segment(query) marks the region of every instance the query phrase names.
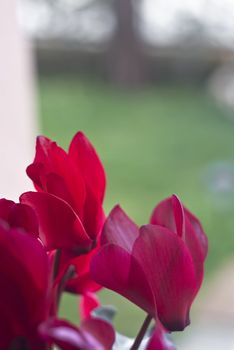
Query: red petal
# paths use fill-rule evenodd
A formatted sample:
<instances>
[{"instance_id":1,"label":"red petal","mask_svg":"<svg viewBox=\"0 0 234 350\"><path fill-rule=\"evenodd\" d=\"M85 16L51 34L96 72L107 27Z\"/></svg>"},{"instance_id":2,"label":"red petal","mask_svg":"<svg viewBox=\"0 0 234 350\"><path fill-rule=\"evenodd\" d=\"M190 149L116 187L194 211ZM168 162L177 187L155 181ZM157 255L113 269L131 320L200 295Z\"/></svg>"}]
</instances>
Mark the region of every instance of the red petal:
<instances>
[{"instance_id":1,"label":"red petal","mask_svg":"<svg viewBox=\"0 0 234 350\"><path fill-rule=\"evenodd\" d=\"M103 166L94 148L86 137L82 132L78 132L74 137L70 145L69 150L69 154L81 171L83 175L86 184L91 190L97 199L102 203L104 196L106 184L106 180L105 173Z\"/></svg>"},{"instance_id":2,"label":"red petal","mask_svg":"<svg viewBox=\"0 0 234 350\"><path fill-rule=\"evenodd\" d=\"M52 193L63 199L67 201L69 196L69 203L81 218L83 214L83 207L86 194L85 193L85 186L81 172L77 165L73 162L65 151L54 142L45 137L41 136L37 138L36 153L34 163L27 168L27 173L37 186L39 186L43 191L49 192L53 184L51 182L47 183L49 174L55 174L63 180L62 191L61 190L61 181L53 186L53 191ZM62 196L65 192L65 197Z\"/></svg>"},{"instance_id":3,"label":"red petal","mask_svg":"<svg viewBox=\"0 0 234 350\"><path fill-rule=\"evenodd\" d=\"M94 293L90 293L90 292L82 296L80 300L80 311L81 319L90 319L91 317L91 312L99 306L100 306L100 303L97 297Z\"/></svg>"},{"instance_id":4,"label":"red petal","mask_svg":"<svg viewBox=\"0 0 234 350\"><path fill-rule=\"evenodd\" d=\"M190 251L193 260L197 278L197 286L199 290L199 288L203 279L204 262L207 252L207 238L198 219L185 208L182 205L177 197L173 196L161 202L154 210L151 219L151 223L156 225L160 225L166 227L174 232L178 232L183 233L183 239Z\"/></svg>"},{"instance_id":5,"label":"red petal","mask_svg":"<svg viewBox=\"0 0 234 350\"><path fill-rule=\"evenodd\" d=\"M79 218L68 204L64 201L53 195L47 193L27 192L20 196L21 202L30 206L33 208L38 218L39 224L39 234L41 239L44 243L48 250L59 249L59 248L77 250L89 247L92 242L87 235Z\"/></svg>"},{"instance_id":6,"label":"red petal","mask_svg":"<svg viewBox=\"0 0 234 350\"><path fill-rule=\"evenodd\" d=\"M8 200L4 198L0 199L0 219L4 220L4 221L8 222L9 215L11 211L12 207L14 207L15 204L14 201Z\"/></svg>"},{"instance_id":7,"label":"red petal","mask_svg":"<svg viewBox=\"0 0 234 350\"><path fill-rule=\"evenodd\" d=\"M170 331L183 330L189 323L189 310L197 290L197 286L194 267L191 255L184 242L176 235L167 229L156 225L145 225L140 230L140 234L133 247L133 255L141 266L153 292L156 301L158 317L164 326Z\"/></svg>"},{"instance_id":8,"label":"red petal","mask_svg":"<svg viewBox=\"0 0 234 350\"><path fill-rule=\"evenodd\" d=\"M11 227L22 228L27 232L35 236L36 237L38 237L38 223L37 218L35 213L31 207L27 205L19 203L20 204L15 204L12 208L10 213L9 214L9 223Z\"/></svg>"},{"instance_id":9,"label":"red petal","mask_svg":"<svg viewBox=\"0 0 234 350\"><path fill-rule=\"evenodd\" d=\"M174 215L176 227L176 231L177 233L180 237L184 237L185 231L185 224L184 211L183 206L179 199L176 195L173 195L171 199Z\"/></svg>"},{"instance_id":10,"label":"red petal","mask_svg":"<svg viewBox=\"0 0 234 350\"><path fill-rule=\"evenodd\" d=\"M67 257L67 261L75 267L76 273L76 277L73 278L69 280L66 286L66 291L77 294L85 294L89 292L95 292L101 289L101 286L94 281L91 275L90 270L90 263L92 258L96 253L98 248L96 248L85 254L83 254L77 257L72 260ZM64 252L62 257L63 259L64 257Z\"/></svg>"},{"instance_id":11,"label":"red petal","mask_svg":"<svg viewBox=\"0 0 234 350\"><path fill-rule=\"evenodd\" d=\"M32 341L34 336L36 336L36 327L39 322L43 321L47 314L47 292L49 276L49 268L47 255L42 245L37 239L21 230L17 229L7 229L0 225L0 272L1 278L0 301L1 316L0 321L0 329L7 329L6 333L1 333L0 344L1 349L6 349L9 347L1 345L7 342L11 341L18 336L22 336Z\"/></svg>"},{"instance_id":12,"label":"red petal","mask_svg":"<svg viewBox=\"0 0 234 350\"><path fill-rule=\"evenodd\" d=\"M131 256L131 254L119 246L112 244L108 244L103 246L91 262L91 273L95 281L103 286L114 291L128 299L153 316L156 314L156 307L154 297L150 288L148 279L143 270L135 258Z\"/></svg>"},{"instance_id":13,"label":"red petal","mask_svg":"<svg viewBox=\"0 0 234 350\"><path fill-rule=\"evenodd\" d=\"M193 229L199 243L201 250L202 250L203 260L206 258L208 250L208 240L206 234L205 234L201 224L200 222L188 209L184 208L185 214Z\"/></svg>"},{"instance_id":14,"label":"red petal","mask_svg":"<svg viewBox=\"0 0 234 350\"><path fill-rule=\"evenodd\" d=\"M173 232L177 232L175 219L174 212L172 204L172 198L170 197L160 202L155 208L151 216L150 221L151 224L163 226L169 229Z\"/></svg>"},{"instance_id":15,"label":"red petal","mask_svg":"<svg viewBox=\"0 0 234 350\"><path fill-rule=\"evenodd\" d=\"M86 334L84 335L92 334L92 336L96 338L96 339L102 347L100 347L100 349L107 350L111 350L115 340L115 332L111 324L103 320L99 319L90 319L82 322L81 326L81 330ZM94 349L93 347L92 350Z\"/></svg>"},{"instance_id":16,"label":"red petal","mask_svg":"<svg viewBox=\"0 0 234 350\"><path fill-rule=\"evenodd\" d=\"M86 198L84 208L84 214L83 219L82 221L87 233L92 239L96 239L102 230L105 219L105 215L101 204L98 200L96 200L92 192L87 188L86 194Z\"/></svg>"},{"instance_id":17,"label":"red petal","mask_svg":"<svg viewBox=\"0 0 234 350\"><path fill-rule=\"evenodd\" d=\"M101 244L112 243L117 245L131 252L134 243L139 234L139 230L137 225L127 216L120 206L115 206L112 210L107 219L104 226L101 238Z\"/></svg>"}]
</instances>

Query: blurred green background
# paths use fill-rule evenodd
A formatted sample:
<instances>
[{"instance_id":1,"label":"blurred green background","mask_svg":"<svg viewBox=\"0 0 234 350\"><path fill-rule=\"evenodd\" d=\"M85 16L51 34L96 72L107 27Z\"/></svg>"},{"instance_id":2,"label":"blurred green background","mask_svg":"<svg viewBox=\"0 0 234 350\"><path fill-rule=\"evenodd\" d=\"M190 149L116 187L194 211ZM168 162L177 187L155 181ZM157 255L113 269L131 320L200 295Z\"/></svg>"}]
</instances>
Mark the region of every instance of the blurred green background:
<instances>
[{"instance_id":1,"label":"blurred green background","mask_svg":"<svg viewBox=\"0 0 234 350\"><path fill-rule=\"evenodd\" d=\"M234 124L214 102L206 92L205 88L198 85L170 84L160 84L140 90L118 90L103 82L86 80L76 77L59 75L41 78L39 82L39 105L42 118L41 123L43 133L53 139L66 148L76 131L83 130L96 148L105 166L108 181L105 204L106 214L115 204L120 203L124 210L139 224L147 223L152 210L159 201L173 193L179 195L186 206L200 218L209 238L209 252L206 268L206 280L228 259L233 252L234 237L233 233L234 223L234 200L223 208L218 205L220 201L226 203L221 194L210 191L209 183L212 176L212 164L222 161L234 162ZM113 293L102 292L101 297L105 304L115 304L119 310L116 321L118 329L130 335L134 335L145 316L137 308ZM72 296L64 296L61 314L76 321L78 307Z\"/></svg>"}]
</instances>

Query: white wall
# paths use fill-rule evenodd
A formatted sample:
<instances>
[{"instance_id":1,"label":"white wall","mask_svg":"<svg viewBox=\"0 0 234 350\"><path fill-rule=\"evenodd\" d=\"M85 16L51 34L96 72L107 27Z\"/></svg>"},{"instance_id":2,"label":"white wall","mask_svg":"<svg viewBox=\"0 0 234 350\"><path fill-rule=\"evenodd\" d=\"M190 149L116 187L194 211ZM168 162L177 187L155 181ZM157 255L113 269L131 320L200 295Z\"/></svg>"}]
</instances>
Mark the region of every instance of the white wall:
<instances>
[{"instance_id":1,"label":"white wall","mask_svg":"<svg viewBox=\"0 0 234 350\"><path fill-rule=\"evenodd\" d=\"M0 197L6 197L16 199L20 193L31 188L31 184L27 179L25 172L26 165L32 160L34 151L34 141L36 130L35 105L34 93L33 68L30 49L19 27L17 19L17 0L1 0L0 3Z\"/></svg>"}]
</instances>

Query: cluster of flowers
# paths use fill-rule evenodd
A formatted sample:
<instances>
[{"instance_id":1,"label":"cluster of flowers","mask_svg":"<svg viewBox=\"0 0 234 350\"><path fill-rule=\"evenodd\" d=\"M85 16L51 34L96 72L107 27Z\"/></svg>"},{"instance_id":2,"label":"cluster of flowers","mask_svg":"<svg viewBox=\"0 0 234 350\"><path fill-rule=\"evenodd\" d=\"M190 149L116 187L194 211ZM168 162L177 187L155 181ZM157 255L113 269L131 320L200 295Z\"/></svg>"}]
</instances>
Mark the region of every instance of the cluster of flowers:
<instances>
[{"instance_id":1,"label":"cluster of flowers","mask_svg":"<svg viewBox=\"0 0 234 350\"><path fill-rule=\"evenodd\" d=\"M0 272L1 276L0 301L0 350L50 350L54 345L63 350L109 350L115 348L115 332L111 323L97 317L93 317L92 310L100 305L95 293L103 287L113 290L135 304L147 313L146 321L130 348L134 350L139 348L146 329L152 319L156 321L144 349L150 350L165 350L174 349L173 345L166 340L165 333L183 330L189 323L189 313L191 305L203 281L204 261L207 254L207 239L197 218L185 208L175 195L159 203L153 211L149 223L139 228L119 206L114 207L106 220L103 209L103 202L106 184L104 168L95 150L83 133L78 132L71 142L67 153L54 142L42 136L37 139L35 159L26 171L34 184L36 191L23 193L18 204L6 199L0 199ZM81 300L80 305L81 323L78 327L65 320L59 319L58 312L61 295L65 291L80 295Z\"/></svg>"}]
</instances>

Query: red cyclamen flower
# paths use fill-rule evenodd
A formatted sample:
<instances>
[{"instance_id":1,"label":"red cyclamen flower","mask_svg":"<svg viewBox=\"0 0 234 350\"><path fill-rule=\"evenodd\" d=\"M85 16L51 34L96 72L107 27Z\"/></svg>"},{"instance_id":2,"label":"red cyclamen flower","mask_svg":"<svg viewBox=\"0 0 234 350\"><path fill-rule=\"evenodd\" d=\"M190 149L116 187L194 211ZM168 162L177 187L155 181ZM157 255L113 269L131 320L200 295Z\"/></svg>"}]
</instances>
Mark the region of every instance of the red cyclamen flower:
<instances>
[{"instance_id":1,"label":"red cyclamen flower","mask_svg":"<svg viewBox=\"0 0 234 350\"><path fill-rule=\"evenodd\" d=\"M62 268L71 262L71 259L75 258L72 263L76 268L78 276L68 283L67 288L70 292L79 293L85 293L88 291L94 291L100 288L90 277L89 265L93 250L97 242L105 219L102 207L106 184L104 168L95 150L83 133L78 132L71 141L68 152L66 152L54 142L43 136L38 137L36 147L36 153L34 161L27 169L27 174L33 181L38 192L28 192L23 194L20 199L22 203L30 205L36 212L39 222L39 235L48 250L61 249L62 253L60 261L60 267Z\"/></svg>"},{"instance_id":2,"label":"red cyclamen flower","mask_svg":"<svg viewBox=\"0 0 234 350\"><path fill-rule=\"evenodd\" d=\"M38 336L37 331L38 325L47 318L49 306L48 302L49 266L48 258L45 250L43 246L36 236L36 232L29 229L37 227L32 209L20 204L16 204L12 201L0 199L0 273L1 277L0 300L0 327L1 331L0 344L0 349L26 349L41 350L46 349L45 345Z\"/></svg>"},{"instance_id":3,"label":"red cyclamen flower","mask_svg":"<svg viewBox=\"0 0 234 350\"><path fill-rule=\"evenodd\" d=\"M37 138L35 161L27 168L27 174L32 180L38 192L30 192L24 193L21 197L21 202L32 206L35 210L39 219L39 233L41 238L49 250L61 248L73 250L90 247L98 235L103 225L104 217L102 206L105 189L105 173L102 164L97 155L93 147L83 133L78 132L72 140L67 153L54 142L45 137L41 136Z\"/></svg>"},{"instance_id":4,"label":"red cyclamen flower","mask_svg":"<svg viewBox=\"0 0 234 350\"><path fill-rule=\"evenodd\" d=\"M100 250L93 259L91 265L91 272L94 279L102 285L124 296L144 310L153 317L158 318L167 330L171 331L182 330L189 324L189 313L191 305L198 291L202 281L204 260L207 252L207 240L199 222L193 215L184 208L177 197L174 196L159 204L155 209L151 219L152 224L143 226L139 229L118 206L114 208L107 219L102 233Z\"/></svg>"}]
</instances>

